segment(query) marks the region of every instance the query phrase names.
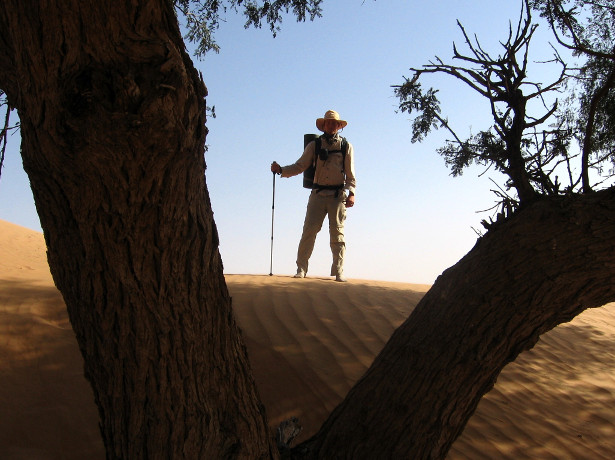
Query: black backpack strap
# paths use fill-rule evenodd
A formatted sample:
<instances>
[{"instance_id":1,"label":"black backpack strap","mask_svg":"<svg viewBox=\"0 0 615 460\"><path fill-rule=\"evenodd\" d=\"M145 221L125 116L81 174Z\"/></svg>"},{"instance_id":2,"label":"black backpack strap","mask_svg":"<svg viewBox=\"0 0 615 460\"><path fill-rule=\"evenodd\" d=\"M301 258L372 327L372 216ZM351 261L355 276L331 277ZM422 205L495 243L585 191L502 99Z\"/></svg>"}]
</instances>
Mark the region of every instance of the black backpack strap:
<instances>
[{"instance_id":1,"label":"black backpack strap","mask_svg":"<svg viewBox=\"0 0 615 460\"><path fill-rule=\"evenodd\" d=\"M340 149L336 150L328 150L329 153L342 153L344 160L348 150L348 143L346 139L347 138L342 137L341 142ZM317 137L314 141L315 141L315 155L317 158L322 148L322 142L321 137Z\"/></svg>"},{"instance_id":2,"label":"black backpack strap","mask_svg":"<svg viewBox=\"0 0 615 460\"><path fill-rule=\"evenodd\" d=\"M322 141L320 136L317 136L314 140L315 144L313 160L312 164L315 169L316 166L318 157L321 147L321 145Z\"/></svg>"},{"instance_id":3,"label":"black backpack strap","mask_svg":"<svg viewBox=\"0 0 615 460\"><path fill-rule=\"evenodd\" d=\"M342 163L342 172L346 173L345 172L345 159L349 148L347 139L344 137L342 137L341 142L341 148L343 160Z\"/></svg>"},{"instance_id":4,"label":"black backpack strap","mask_svg":"<svg viewBox=\"0 0 615 460\"><path fill-rule=\"evenodd\" d=\"M313 190L319 191L324 190L336 190L335 197L338 197L339 193L343 190L345 184L335 185L320 185L316 183L313 183ZM345 172L345 159L349 148L347 139L345 137L341 137L341 146L340 150L328 151L331 153L336 153L341 152L343 160L342 163L342 172ZM321 147L321 138L319 137L315 139L314 165L318 164L316 160L317 160Z\"/></svg>"},{"instance_id":5,"label":"black backpack strap","mask_svg":"<svg viewBox=\"0 0 615 460\"><path fill-rule=\"evenodd\" d=\"M341 137L341 145L339 150L329 150L329 153L342 153L342 172L345 172L345 159L349 148L347 139L345 137ZM314 139L315 145L313 163L313 167L315 168L317 164L317 160L320 152L322 148L322 140L320 136L319 136Z\"/></svg>"}]
</instances>

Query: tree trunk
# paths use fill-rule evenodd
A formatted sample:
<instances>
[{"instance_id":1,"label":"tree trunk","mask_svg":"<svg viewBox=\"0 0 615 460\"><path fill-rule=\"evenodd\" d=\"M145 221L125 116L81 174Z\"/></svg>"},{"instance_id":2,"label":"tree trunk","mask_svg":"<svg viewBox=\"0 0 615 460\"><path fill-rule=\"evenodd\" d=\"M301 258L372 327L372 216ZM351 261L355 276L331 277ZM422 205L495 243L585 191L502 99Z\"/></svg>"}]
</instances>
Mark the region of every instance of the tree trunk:
<instances>
[{"instance_id":1,"label":"tree trunk","mask_svg":"<svg viewBox=\"0 0 615 460\"><path fill-rule=\"evenodd\" d=\"M85 374L94 390L107 457L128 459L149 458L268 458L276 456L256 390L224 280L216 230L204 177L205 87L186 53L170 0L108 1L49 0L45 1L3 0L0 11L0 85L20 115L23 165L29 177L48 248L48 259L55 282L63 294L85 363Z\"/></svg>"},{"instance_id":2,"label":"tree trunk","mask_svg":"<svg viewBox=\"0 0 615 460\"><path fill-rule=\"evenodd\" d=\"M489 231L463 259L441 275L404 324L398 328L370 368L331 415L316 435L294 450L295 458L326 459L362 459L389 458L442 459L461 432L483 395L491 389L504 366L536 343L540 335L563 322L567 322L587 308L598 307L615 299L615 251L615 189L580 197L543 199L514 214L512 218Z\"/></svg>"},{"instance_id":3,"label":"tree trunk","mask_svg":"<svg viewBox=\"0 0 615 460\"><path fill-rule=\"evenodd\" d=\"M538 194L533 187L530 181L527 170L526 162L523 156L522 148L523 142L523 134L526 128L526 112L527 100L520 89L512 89L509 93L506 101L513 113L511 126L506 131L504 138L506 145L506 151L508 162L507 173L512 180L512 184L516 190L521 206L529 203L538 197Z\"/></svg>"}]
</instances>

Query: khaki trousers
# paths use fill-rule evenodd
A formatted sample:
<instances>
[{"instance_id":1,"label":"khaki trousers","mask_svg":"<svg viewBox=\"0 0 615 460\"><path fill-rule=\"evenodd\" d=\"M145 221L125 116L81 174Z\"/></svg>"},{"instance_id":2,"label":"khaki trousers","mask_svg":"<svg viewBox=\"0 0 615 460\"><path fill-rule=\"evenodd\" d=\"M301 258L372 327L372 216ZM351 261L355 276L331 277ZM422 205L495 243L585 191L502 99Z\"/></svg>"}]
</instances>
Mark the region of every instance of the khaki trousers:
<instances>
[{"instance_id":1,"label":"khaki trousers","mask_svg":"<svg viewBox=\"0 0 615 460\"><path fill-rule=\"evenodd\" d=\"M330 245L333 259L331 270L331 276L342 275L343 271L343 263L345 250L344 231L344 224L346 217L346 209L345 204L346 194L341 192L337 196L331 195L324 195L321 193L312 192L308 202L302 235L299 244L296 263L299 270L303 270L306 274L308 271L308 262L313 250L317 233L321 230L325 216L328 216L329 224Z\"/></svg>"}]
</instances>

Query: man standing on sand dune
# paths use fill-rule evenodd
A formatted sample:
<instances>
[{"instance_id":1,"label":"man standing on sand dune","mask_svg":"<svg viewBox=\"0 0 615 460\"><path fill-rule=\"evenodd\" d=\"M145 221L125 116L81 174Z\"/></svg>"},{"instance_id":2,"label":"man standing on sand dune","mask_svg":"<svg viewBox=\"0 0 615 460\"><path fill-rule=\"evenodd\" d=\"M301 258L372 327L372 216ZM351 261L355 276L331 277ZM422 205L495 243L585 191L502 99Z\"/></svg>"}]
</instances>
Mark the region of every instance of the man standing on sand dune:
<instances>
[{"instance_id":1,"label":"man standing on sand dune","mask_svg":"<svg viewBox=\"0 0 615 460\"><path fill-rule=\"evenodd\" d=\"M325 216L328 216L329 224L330 243L333 259L330 276L335 276L336 281L343 282L347 281L343 274L343 266L345 250L344 229L347 208L354 206L355 198L355 188L354 157L353 146L338 134L347 124L335 110L328 110L323 117L316 120L316 127L323 132L319 139L311 142L306 146L302 155L294 164L282 167L275 160L271 165L271 171L284 177L291 177L302 173L311 166L315 165L315 170L312 188L307 207L303 230L297 253L297 272L294 278L304 278L308 271L308 262L313 250L316 237L322 226Z\"/></svg>"}]
</instances>

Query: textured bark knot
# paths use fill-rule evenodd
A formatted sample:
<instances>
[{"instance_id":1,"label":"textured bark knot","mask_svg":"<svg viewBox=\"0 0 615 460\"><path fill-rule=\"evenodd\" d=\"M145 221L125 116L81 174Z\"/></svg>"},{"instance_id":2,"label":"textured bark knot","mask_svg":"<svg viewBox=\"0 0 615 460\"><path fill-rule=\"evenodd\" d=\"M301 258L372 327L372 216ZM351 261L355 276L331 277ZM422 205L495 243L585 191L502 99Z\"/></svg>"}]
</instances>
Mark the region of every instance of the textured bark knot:
<instances>
[{"instance_id":1,"label":"textured bark knot","mask_svg":"<svg viewBox=\"0 0 615 460\"><path fill-rule=\"evenodd\" d=\"M84 116L88 111L93 99L92 82L92 78L91 71L85 70L76 76L68 86L65 97L66 97L65 103L69 112L76 116Z\"/></svg>"},{"instance_id":2,"label":"textured bark knot","mask_svg":"<svg viewBox=\"0 0 615 460\"><path fill-rule=\"evenodd\" d=\"M282 454L290 452L290 445L296 436L300 434L302 430L302 427L296 417L292 417L282 422L281 422L277 429L276 434L276 440L280 453Z\"/></svg>"}]
</instances>

